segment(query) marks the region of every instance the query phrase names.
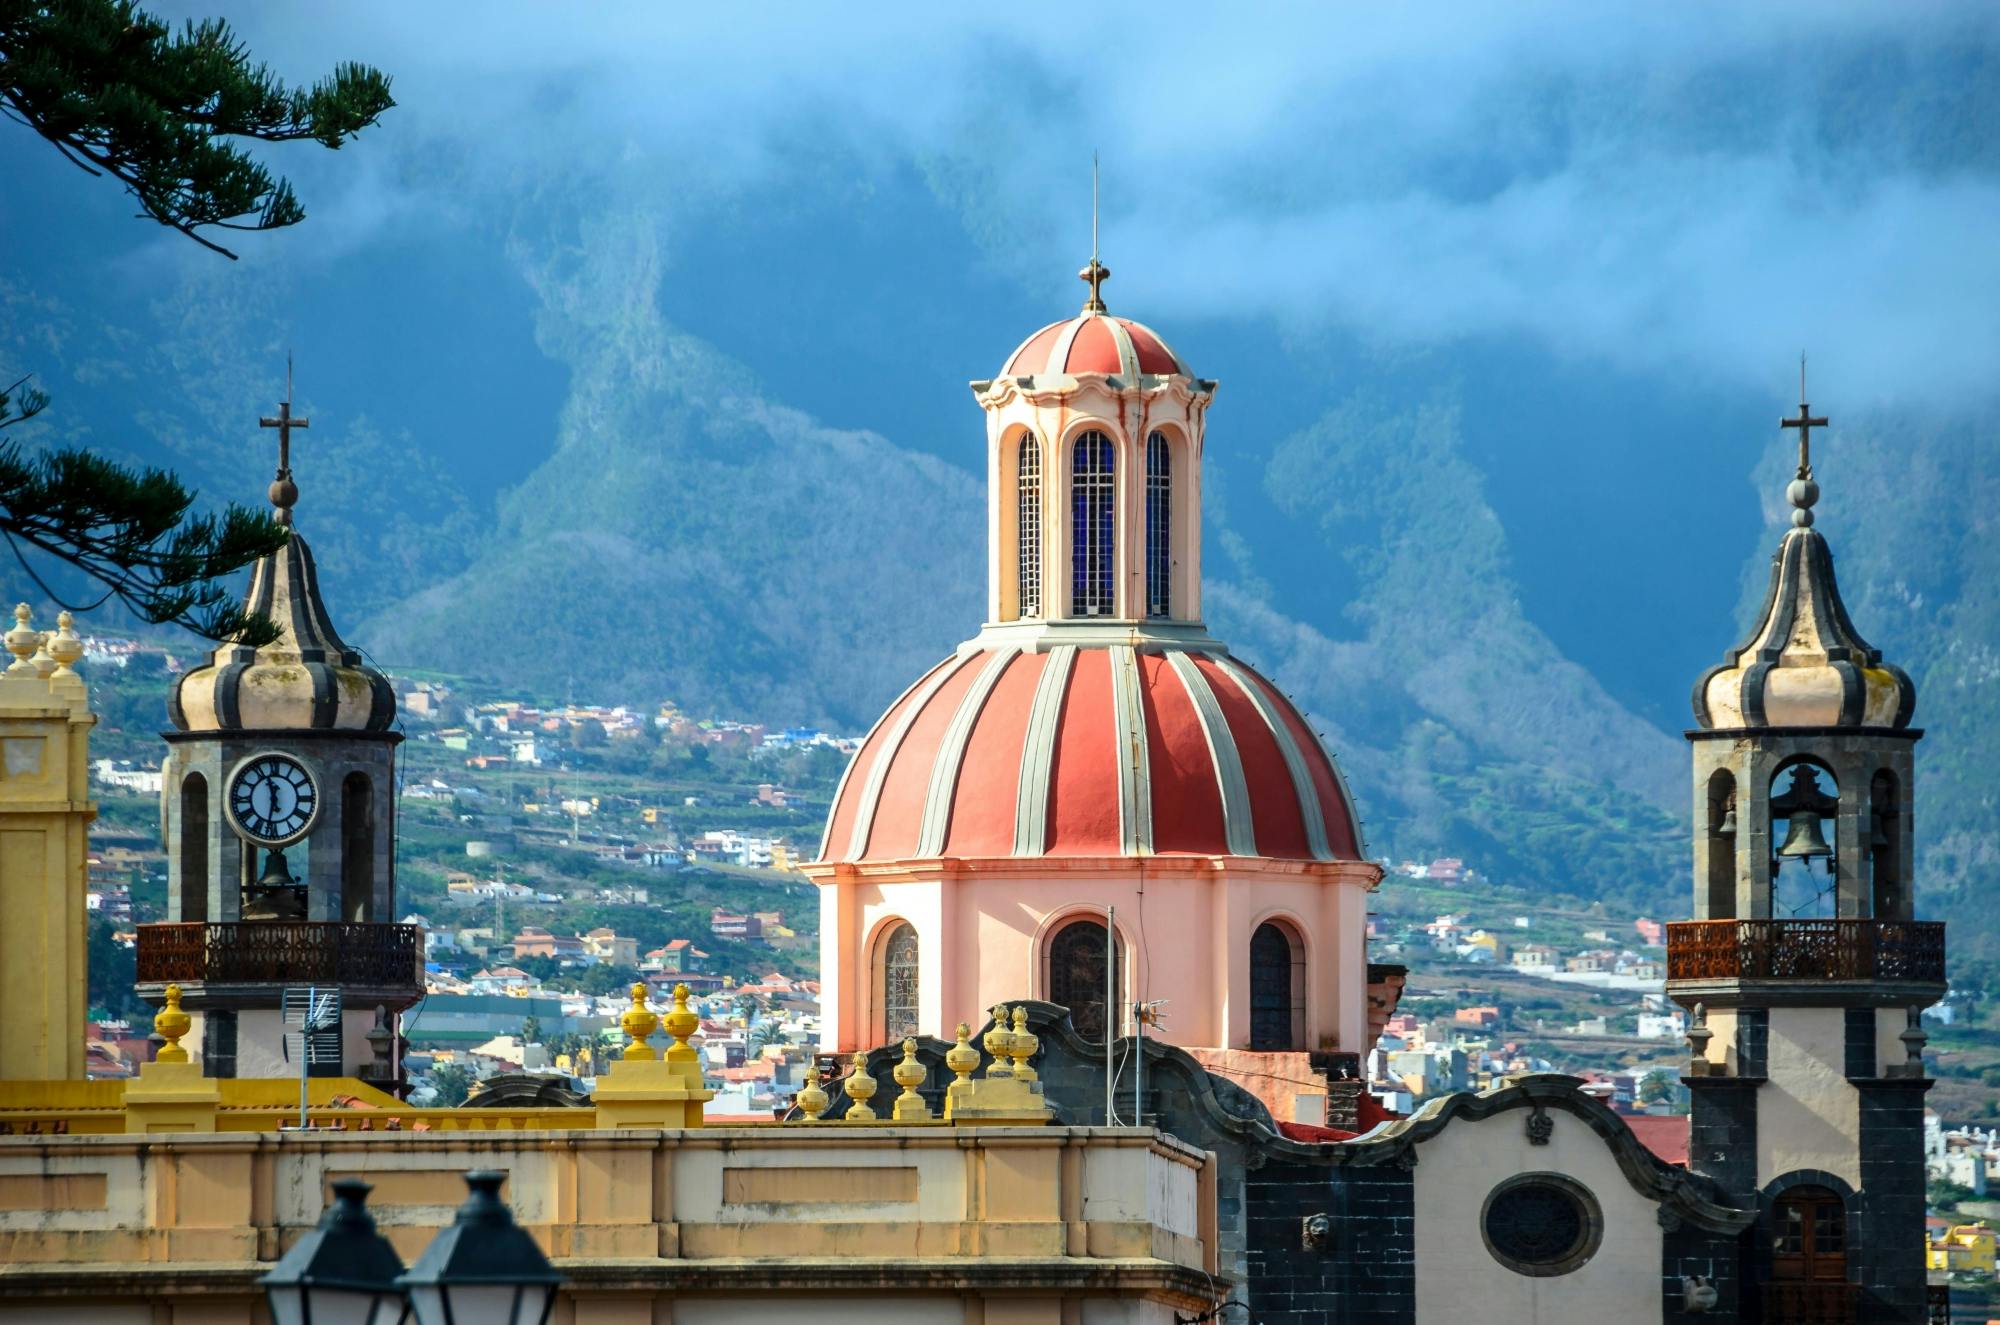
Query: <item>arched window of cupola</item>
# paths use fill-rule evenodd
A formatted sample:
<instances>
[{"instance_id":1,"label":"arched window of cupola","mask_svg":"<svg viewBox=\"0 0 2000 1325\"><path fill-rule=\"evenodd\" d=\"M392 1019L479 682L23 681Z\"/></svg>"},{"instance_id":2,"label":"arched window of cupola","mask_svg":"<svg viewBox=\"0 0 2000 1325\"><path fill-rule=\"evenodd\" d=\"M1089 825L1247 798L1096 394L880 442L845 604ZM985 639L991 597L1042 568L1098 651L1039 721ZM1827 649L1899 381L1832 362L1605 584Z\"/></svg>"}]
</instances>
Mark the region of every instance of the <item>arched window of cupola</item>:
<instances>
[{"instance_id":1,"label":"arched window of cupola","mask_svg":"<svg viewBox=\"0 0 2000 1325\"><path fill-rule=\"evenodd\" d=\"M205 776L191 772L183 781L179 791L179 810L177 818L180 875L178 919L182 922L203 922L207 920L209 841L208 790Z\"/></svg>"},{"instance_id":2,"label":"arched window of cupola","mask_svg":"<svg viewBox=\"0 0 2000 1325\"><path fill-rule=\"evenodd\" d=\"M1058 929L1047 946L1046 964L1048 1000L1069 1009L1073 1027L1084 1040L1102 1042L1109 1031L1116 1033L1115 1016L1107 1016L1108 1006L1115 1012L1116 998L1107 1003L1107 991L1120 988L1115 951L1102 918L1080 918Z\"/></svg>"},{"instance_id":3,"label":"arched window of cupola","mask_svg":"<svg viewBox=\"0 0 2000 1325\"><path fill-rule=\"evenodd\" d=\"M1268 1052L1304 1049L1304 961L1300 946L1282 924L1266 921L1253 932L1250 944L1250 1050Z\"/></svg>"},{"instance_id":4,"label":"arched window of cupola","mask_svg":"<svg viewBox=\"0 0 2000 1325\"><path fill-rule=\"evenodd\" d=\"M1043 569L1042 564L1042 462L1039 442L1032 433L1022 435L1018 450L1017 491L1018 616L1024 618L1042 616Z\"/></svg>"},{"instance_id":5,"label":"arched window of cupola","mask_svg":"<svg viewBox=\"0 0 2000 1325\"><path fill-rule=\"evenodd\" d=\"M373 889L375 842L373 797L370 780L365 773L356 772L348 774L342 784L341 825L341 919L350 922L368 922L374 919Z\"/></svg>"},{"instance_id":6,"label":"arched window of cupola","mask_svg":"<svg viewBox=\"0 0 2000 1325\"><path fill-rule=\"evenodd\" d=\"M1072 615L1081 617L1108 616L1114 612L1115 516L1114 447L1108 435L1092 429L1081 434L1074 443L1071 468L1072 574Z\"/></svg>"},{"instance_id":7,"label":"arched window of cupola","mask_svg":"<svg viewBox=\"0 0 2000 1325\"><path fill-rule=\"evenodd\" d=\"M918 934L913 925L898 921L885 933L878 946L877 991L883 1042L894 1043L919 1032L920 947Z\"/></svg>"},{"instance_id":8,"label":"arched window of cupola","mask_svg":"<svg viewBox=\"0 0 2000 1325\"><path fill-rule=\"evenodd\" d=\"M1146 497L1146 616L1167 618L1171 613L1171 549L1172 493L1171 448L1165 433L1154 431L1147 442Z\"/></svg>"}]
</instances>

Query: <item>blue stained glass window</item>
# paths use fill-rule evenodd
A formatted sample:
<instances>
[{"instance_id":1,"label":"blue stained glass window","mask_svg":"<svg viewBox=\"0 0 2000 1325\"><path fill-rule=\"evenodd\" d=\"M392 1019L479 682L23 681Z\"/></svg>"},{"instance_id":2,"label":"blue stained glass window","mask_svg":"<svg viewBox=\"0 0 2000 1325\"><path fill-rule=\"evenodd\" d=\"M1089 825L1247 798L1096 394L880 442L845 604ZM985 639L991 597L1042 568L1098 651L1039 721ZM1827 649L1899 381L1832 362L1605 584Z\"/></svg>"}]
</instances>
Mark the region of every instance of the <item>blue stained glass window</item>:
<instances>
[{"instance_id":1,"label":"blue stained glass window","mask_svg":"<svg viewBox=\"0 0 2000 1325\"><path fill-rule=\"evenodd\" d=\"M1147 591L1147 616L1166 617L1171 614L1171 474L1170 445L1164 434L1155 431L1149 437L1147 450L1146 565Z\"/></svg>"},{"instance_id":2,"label":"blue stained glass window","mask_svg":"<svg viewBox=\"0 0 2000 1325\"><path fill-rule=\"evenodd\" d=\"M1108 616L1114 611L1115 517L1114 455L1112 443L1106 435L1093 429L1076 438L1072 462L1072 614L1078 616Z\"/></svg>"}]
</instances>

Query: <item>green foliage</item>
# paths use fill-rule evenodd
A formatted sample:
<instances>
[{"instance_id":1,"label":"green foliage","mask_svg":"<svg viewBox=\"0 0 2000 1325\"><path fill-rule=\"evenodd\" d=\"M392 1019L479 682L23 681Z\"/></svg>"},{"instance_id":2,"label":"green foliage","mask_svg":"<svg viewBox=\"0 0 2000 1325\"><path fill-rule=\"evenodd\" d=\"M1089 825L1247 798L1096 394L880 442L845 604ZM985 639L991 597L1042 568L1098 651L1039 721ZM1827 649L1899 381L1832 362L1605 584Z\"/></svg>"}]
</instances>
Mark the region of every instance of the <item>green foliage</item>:
<instances>
[{"instance_id":1,"label":"green foliage","mask_svg":"<svg viewBox=\"0 0 2000 1325\"><path fill-rule=\"evenodd\" d=\"M1932 1179L1926 1184L1927 1205L1932 1212L1942 1214L1955 1211L1961 1202L1977 1199L1971 1188L1945 1179Z\"/></svg>"},{"instance_id":2,"label":"green foliage","mask_svg":"<svg viewBox=\"0 0 2000 1325\"><path fill-rule=\"evenodd\" d=\"M86 940L87 996L89 1008L102 1011L108 1018L129 1020L137 1028L149 1031L153 1010L136 998L136 952L113 941L114 924L107 917L91 917Z\"/></svg>"},{"instance_id":3,"label":"green foliage","mask_svg":"<svg viewBox=\"0 0 2000 1325\"><path fill-rule=\"evenodd\" d=\"M245 612L223 581L257 559L284 546L290 532L270 516L232 503L220 516L190 514L196 495L165 469L131 470L82 449L64 449L30 459L12 442L0 443L0 533L45 594L61 603L62 598L36 575L21 552L21 544L73 565L105 587L104 595L90 604L63 603L73 610L87 610L115 597L152 624L176 623L210 639L237 639L254 647L275 640L278 628L265 616Z\"/></svg>"},{"instance_id":4,"label":"green foliage","mask_svg":"<svg viewBox=\"0 0 2000 1325\"><path fill-rule=\"evenodd\" d=\"M308 89L288 88L251 56L222 20L189 21L180 32L125 0L0 0L0 106L88 173L111 175L138 201L143 214L232 259L236 255L197 232L205 227L257 231L293 226L306 215L287 180L273 175L230 139L276 142L311 140L335 150L394 106L387 77L370 67L346 62Z\"/></svg>"},{"instance_id":5,"label":"green foliage","mask_svg":"<svg viewBox=\"0 0 2000 1325\"><path fill-rule=\"evenodd\" d=\"M532 1015L524 1019L520 1032L520 1037L524 1045L542 1043L541 1025L539 1018Z\"/></svg>"},{"instance_id":6,"label":"green foliage","mask_svg":"<svg viewBox=\"0 0 2000 1325\"><path fill-rule=\"evenodd\" d=\"M464 1103L474 1083L473 1075L466 1067L456 1064L444 1064L433 1068L429 1075L430 1081L437 1094L433 1104L438 1107L455 1107Z\"/></svg>"}]
</instances>

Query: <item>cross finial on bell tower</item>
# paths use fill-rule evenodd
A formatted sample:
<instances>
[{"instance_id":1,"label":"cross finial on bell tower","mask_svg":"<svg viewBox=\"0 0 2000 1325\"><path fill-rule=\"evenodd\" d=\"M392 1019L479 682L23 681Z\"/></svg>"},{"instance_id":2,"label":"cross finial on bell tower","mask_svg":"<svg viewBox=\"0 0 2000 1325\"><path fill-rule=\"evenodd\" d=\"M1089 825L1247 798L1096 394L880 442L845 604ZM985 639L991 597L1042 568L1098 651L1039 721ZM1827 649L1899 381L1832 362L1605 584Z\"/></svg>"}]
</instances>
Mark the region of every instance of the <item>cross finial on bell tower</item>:
<instances>
[{"instance_id":1,"label":"cross finial on bell tower","mask_svg":"<svg viewBox=\"0 0 2000 1325\"><path fill-rule=\"evenodd\" d=\"M289 526L291 522L291 508L297 502L298 490L292 478L289 463L290 432L294 429L304 429L310 426L309 419L293 417L291 413L293 388L291 354L287 355L287 395L280 404L278 417L260 417L260 428L278 428L280 437L279 458L275 477L269 489L269 497L277 512L277 519L280 524Z\"/></svg>"},{"instance_id":2,"label":"cross finial on bell tower","mask_svg":"<svg viewBox=\"0 0 2000 1325\"><path fill-rule=\"evenodd\" d=\"M1107 309L1101 297L1101 284L1111 276L1110 270L1099 261L1098 230L1098 158L1094 151L1093 156L1092 196L1092 254L1089 264L1077 274L1090 286L1090 295L1083 307L1084 313L1104 313Z\"/></svg>"},{"instance_id":3,"label":"cross finial on bell tower","mask_svg":"<svg viewBox=\"0 0 2000 1325\"><path fill-rule=\"evenodd\" d=\"M1797 428L1799 435L1799 461L1795 477L1800 480L1812 480L1809 447L1809 436L1811 428L1828 426L1829 420L1825 417L1813 417L1806 402L1805 377L1806 356L1802 353L1800 364L1800 403L1798 417L1789 419L1781 419L1781 428Z\"/></svg>"}]
</instances>

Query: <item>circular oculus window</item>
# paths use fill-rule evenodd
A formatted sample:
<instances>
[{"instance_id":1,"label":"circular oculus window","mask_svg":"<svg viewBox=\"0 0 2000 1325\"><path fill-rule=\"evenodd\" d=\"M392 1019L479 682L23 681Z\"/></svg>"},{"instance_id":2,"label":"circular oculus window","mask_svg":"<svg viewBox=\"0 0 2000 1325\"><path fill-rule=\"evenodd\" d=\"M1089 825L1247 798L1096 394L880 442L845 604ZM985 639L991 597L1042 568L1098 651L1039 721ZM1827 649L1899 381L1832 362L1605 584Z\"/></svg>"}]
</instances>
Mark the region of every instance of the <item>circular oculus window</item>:
<instances>
[{"instance_id":1,"label":"circular oculus window","mask_svg":"<svg viewBox=\"0 0 2000 1325\"><path fill-rule=\"evenodd\" d=\"M1602 1242L1603 1220L1600 1207L1588 1189L1562 1174L1528 1172L1503 1181L1488 1194L1481 1212L1481 1231L1488 1250L1498 1262L1519 1274L1540 1277L1563 1275L1584 1266Z\"/></svg>"}]
</instances>

